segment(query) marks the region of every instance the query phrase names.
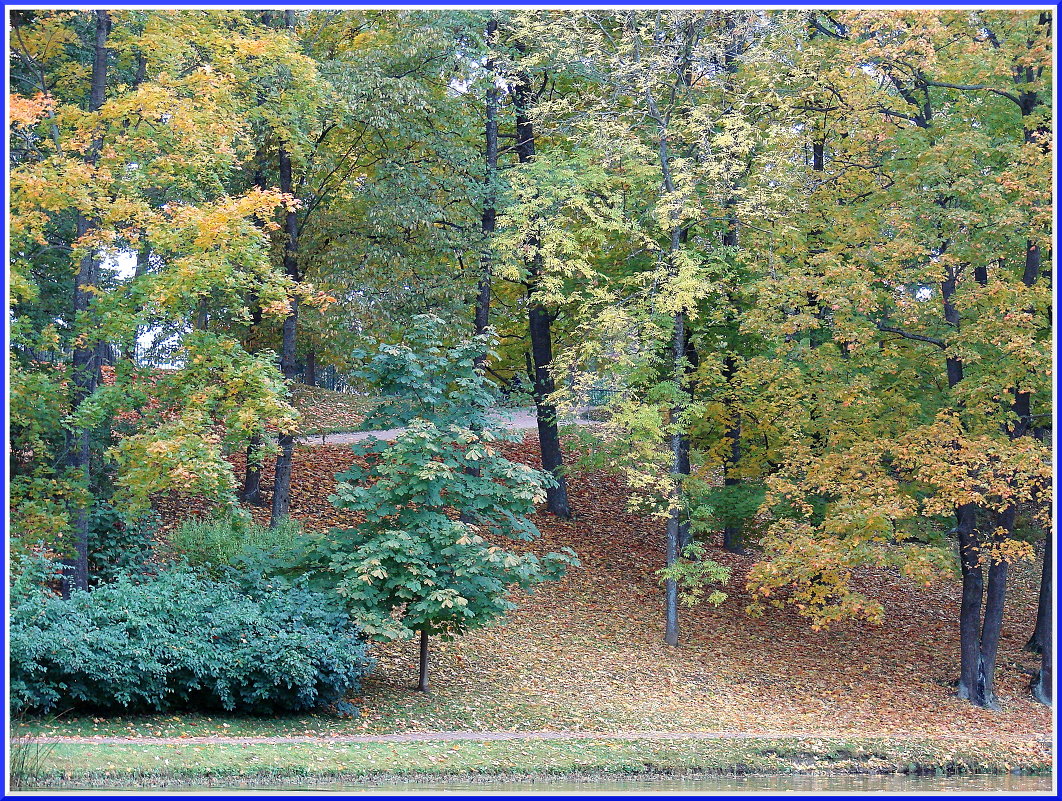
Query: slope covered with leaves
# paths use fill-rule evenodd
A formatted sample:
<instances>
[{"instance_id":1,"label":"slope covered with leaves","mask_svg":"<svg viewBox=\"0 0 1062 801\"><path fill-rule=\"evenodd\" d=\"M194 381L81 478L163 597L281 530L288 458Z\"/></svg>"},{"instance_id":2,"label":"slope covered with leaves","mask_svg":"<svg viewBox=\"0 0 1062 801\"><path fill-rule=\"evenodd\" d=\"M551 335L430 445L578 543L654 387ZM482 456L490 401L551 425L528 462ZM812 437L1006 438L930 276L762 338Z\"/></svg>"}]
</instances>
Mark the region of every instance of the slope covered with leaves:
<instances>
[{"instance_id":1,"label":"slope covered with leaves","mask_svg":"<svg viewBox=\"0 0 1062 801\"><path fill-rule=\"evenodd\" d=\"M663 645L662 590L654 574L664 560L661 522L626 511L627 491L621 478L601 473L575 474L568 479L576 519L564 522L544 513L535 517L544 537L532 546L543 553L566 545L575 549L583 563L561 580L520 598L520 608L499 626L471 633L434 649L432 695L412 692L416 677L416 642L399 642L377 647L378 666L356 703L361 716L347 721L315 721L328 732L563 729L580 731L671 730L813 733L824 735L968 736L983 739L1050 736L1052 711L1032 701L1026 688L1037 658L1021 650L1034 625L1039 565L1019 563L1003 631L999 683L1003 712L975 708L954 696L959 652L955 622L960 590L957 578L927 588L888 572L863 570L856 580L868 593L885 600L886 618L881 626L849 621L817 633L791 611L771 610L757 620L743 612L750 598L743 584L756 556L737 556L711 546L708 556L732 568L727 600L717 608L706 604L683 612L679 649ZM351 524L350 516L328 504L335 476L354 459L347 447L318 447L297 448L293 479L292 514L311 530ZM516 459L537 466L537 441L531 436L512 448ZM197 509L197 503L168 503L169 523ZM252 511L263 522L267 508Z\"/></svg>"},{"instance_id":2,"label":"slope covered with leaves","mask_svg":"<svg viewBox=\"0 0 1062 801\"><path fill-rule=\"evenodd\" d=\"M291 386L292 405L301 413L300 430L305 434L323 434L337 432L361 430L366 417L378 404L378 399L368 396L334 391L323 388L296 383Z\"/></svg>"}]
</instances>

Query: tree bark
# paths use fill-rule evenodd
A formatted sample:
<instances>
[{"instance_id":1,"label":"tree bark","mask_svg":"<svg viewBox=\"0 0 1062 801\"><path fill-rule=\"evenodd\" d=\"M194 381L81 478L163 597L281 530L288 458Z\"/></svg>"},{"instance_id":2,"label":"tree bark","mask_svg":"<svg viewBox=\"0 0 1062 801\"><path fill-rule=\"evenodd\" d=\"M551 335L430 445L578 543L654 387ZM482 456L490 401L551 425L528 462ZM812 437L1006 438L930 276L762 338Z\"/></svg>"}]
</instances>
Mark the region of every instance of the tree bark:
<instances>
[{"instance_id":1,"label":"tree bark","mask_svg":"<svg viewBox=\"0 0 1062 801\"><path fill-rule=\"evenodd\" d=\"M490 84L486 87L485 108L485 195L481 218L482 247L480 259L480 272L474 317L475 334L480 337L489 326L492 271L491 240L496 226L496 183L498 156L498 104L499 92L495 82L494 59L491 55L484 61ZM498 22L493 16L487 23L486 32L488 48L492 47L497 34ZM477 369L484 370L488 356L485 352L476 356L475 362Z\"/></svg>"},{"instance_id":2,"label":"tree bark","mask_svg":"<svg viewBox=\"0 0 1062 801\"><path fill-rule=\"evenodd\" d=\"M1038 603L1037 617L1033 634L1024 649L1037 653L1043 653L1046 640L1050 635L1052 608L1053 532L1049 530L1046 533Z\"/></svg>"},{"instance_id":3,"label":"tree bark","mask_svg":"<svg viewBox=\"0 0 1062 801\"><path fill-rule=\"evenodd\" d=\"M988 569L988 580L980 645L980 666L975 703L985 708L998 710L999 706L994 689L994 682L999 642L1004 611L1006 583L1009 563L1002 559L994 559Z\"/></svg>"},{"instance_id":4,"label":"tree bark","mask_svg":"<svg viewBox=\"0 0 1062 801\"><path fill-rule=\"evenodd\" d=\"M995 667L1004 608L1007 573L1007 562L993 559L988 568L988 584L986 596L980 555L984 544L976 529L976 504L965 504L955 509L963 584L960 611L960 665L959 696L978 706L997 710L998 704L994 692ZM941 283L945 319L955 330L959 330L960 316L953 299L956 289L957 275L953 268ZM946 355L946 369L949 387L953 388L964 378L964 366L960 358ZM1013 527L1013 508L1005 512L1000 522ZM980 619L984 603L984 620Z\"/></svg>"},{"instance_id":5,"label":"tree bark","mask_svg":"<svg viewBox=\"0 0 1062 801\"><path fill-rule=\"evenodd\" d=\"M264 504L261 491L262 466L260 452L263 443L261 435L255 435L251 440L246 452L246 463L244 487L240 497L242 501L253 505L260 506Z\"/></svg>"},{"instance_id":6,"label":"tree bark","mask_svg":"<svg viewBox=\"0 0 1062 801\"><path fill-rule=\"evenodd\" d=\"M91 436L87 427L71 432L69 466L82 471L85 490L85 502L78 505L74 512L75 554L72 583L75 588L85 590L89 588L89 550L91 458ZM97 390L99 380L100 356L96 341L83 330L72 353L71 394L71 407L74 411ZM108 63L107 37L110 29L109 11L99 10L93 12L95 17L95 34L88 111L97 112L104 104ZM73 301L74 326L79 316L83 318L92 305L93 295L92 289L99 281L99 260L95 252L87 252L79 261ZM79 240L93 229L97 223L79 212L76 219L76 235ZM98 137L91 145L87 158L89 164L96 165L103 140Z\"/></svg>"},{"instance_id":7,"label":"tree bark","mask_svg":"<svg viewBox=\"0 0 1062 801\"><path fill-rule=\"evenodd\" d=\"M419 652L419 679L417 689L418 691L427 693L429 690L428 678L429 656L429 643L427 629L421 629L420 633Z\"/></svg>"},{"instance_id":8,"label":"tree bark","mask_svg":"<svg viewBox=\"0 0 1062 801\"><path fill-rule=\"evenodd\" d=\"M313 387L317 385L316 372L316 352L311 350L306 354L305 365L305 370L303 378L303 383L309 386Z\"/></svg>"},{"instance_id":9,"label":"tree bark","mask_svg":"<svg viewBox=\"0 0 1062 801\"><path fill-rule=\"evenodd\" d=\"M1041 629L1040 644L1042 658L1040 668L1031 685L1030 689L1035 699L1041 703L1053 706L1053 609L1051 595L1051 551L1049 538L1047 548L1045 548L1044 577L1041 582L1041 603L1037 623ZM1047 590L1046 604L1044 600L1044 588L1046 584Z\"/></svg>"},{"instance_id":10,"label":"tree bark","mask_svg":"<svg viewBox=\"0 0 1062 801\"><path fill-rule=\"evenodd\" d=\"M263 443L261 434L256 434L251 440L246 450L244 485L240 497L242 501L259 506L265 505L261 493L262 464L260 450ZM255 350L256 331L262 322L263 314L257 293L255 292L249 305L252 307L250 325L243 347L249 352ZM254 162L253 185L260 189L265 189L265 179L263 169L264 158L260 148L256 153Z\"/></svg>"},{"instance_id":11,"label":"tree bark","mask_svg":"<svg viewBox=\"0 0 1062 801\"><path fill-rule=\"evenodd\" d=\"M295 435L283 432L278 438L279 454L276 461L271 511L270 527L276 527L289 516L291 473ZM299 305L296 296L290 299L290 311L283 324L282 335L281 371L289 384L294 378L296 370L296 340ZM292 209L285 213L285 231L286 235L283 261L286 275L295 281L299 280L297 261L298 229L296 214ZM282 143L279 152L280 191L292 194L292 172L290 156L286 148Z\"/></svg>"},{"instance_id":12,"label":"tree bark","mask_svg":"<svg viewBox=\"0 0 1062 801\"><path fill-rule=\"evenodd\" d=\"M678 465L678 474L689 476L691 469L691 442L687 432L681 432ZM683 549L692 541L691 527L688 514L680 520L678 531L678 551L680 555Z\"/></svg>"},{"instance_id":13,"label":"tree bark","mask_svg":"<svg viewBox=\"0 0 1062 801\"><path fill-rule=\"evenodd\" d=\"M549 315L541 305L533 304L529 311L529 322L534 370L534 400L536 408L536 418L543 469L550 473L556 481L556 486L547 487L547 508L553 515L569 520L573 515L570 510L565 476L563 472L563 458L559 435L556 406L549 400L555 389L551 368L553 359Z\"/></svg>"},{"instance_id":14,"label":"tree bark","mask_svg":"<svg viewBox=\"0 0 1062 801\"><path fill-rule=\"evenodd\" d=\"M960 634L960 674L958 692L959 698L974 701L977 694L978 678L980 674L980 642L979 629L981 621L981 609L984 589L982 569L980 565L976 524L976 507L972 504L966 504L955 509L962 583L959 620Z\"/></svg>"},{"instance_id":15,"label":"tree bark","mask_svg":"<svg viewBox=\"0 0 1062 801\"><path fill-rule=\"evenodd\" d=\"M676 404L671 411L671 422L673 429L671 436L673 483L670 512L666 530L666 564L669 568L678 560L680 528L682 523L681 484L683 475L688 475L689 467L683 463L683 442L685 433L677 428L679 420L684 411L682 404ZM665 641L668 645L678 646L678 602L677 581L668 578L665 582L665 600L666 612ZM676 382L684 378L685 313L679 312L674 315L673 346L673 356L675 363ZM686 473L681 472L685 465Z\"/></svg>"},{"instance_id":16,"label":"tree bark","mask_svg":"<svg viewBox=\"0 0 1062 801\"><path fill-rule=\"evenodd\" d=\"M543 469L549 472L556 481L556 486L547 489L547 509L553 514L566 520L572 517L563 467L563 455L560 442L556 406L550 400L556 388L551 370L553 362L551 316L541 302L537 285L542 273L537 237L533 237L531 247L535 254L527 262L528 279L527 288L529 327L533 367L533 391L536 410L536 419ZM528 164L535 159L535 143L533 126L529 114L532 97L532 89L529 76L522 74L514 91L514 101L516 117L516 151L519 163Z\"/></svg>"}]
</instances>

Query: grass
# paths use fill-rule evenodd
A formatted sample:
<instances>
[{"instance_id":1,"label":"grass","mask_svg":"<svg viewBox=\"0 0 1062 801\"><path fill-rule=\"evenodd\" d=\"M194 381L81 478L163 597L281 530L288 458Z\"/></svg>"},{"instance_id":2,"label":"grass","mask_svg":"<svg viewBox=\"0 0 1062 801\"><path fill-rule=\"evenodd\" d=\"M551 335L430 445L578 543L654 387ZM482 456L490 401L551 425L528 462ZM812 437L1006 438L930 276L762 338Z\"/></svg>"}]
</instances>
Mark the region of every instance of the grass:
<instances>
[{"instance_id":1,"label":"grass","mask_svg":"<svg viewBox=\"0 0 1062 801\"><path fill-rule=\"evenodd\" d=\"M34 783L41 774L46 771L50 757L56 746L52 743L42 743L34 731L24 726L20 720L12 720L12 735L8 752L8 774L11 787L18 790Z\"/></svg>"},{"instance_id":2,"label":"grass","mask_svg":"<svg viewBox=\"0 0 1062 801\"><path fill-rule=\"evenodd\" d=\"M33 784L39 787L162 782L198 782L223 780L315 780L508 776L556 776L678 774L906 773L910 774L1010 772L1017 767L1028 773L1047 773L1050 768L1050 749L1045 744L1037 755L1011 753L999 746L951 746L929 741L847 740L762 738L735 740L608 740L324 743L260 745L209 744L141 745L57 744Z\"/></svg>"}]
</instances>

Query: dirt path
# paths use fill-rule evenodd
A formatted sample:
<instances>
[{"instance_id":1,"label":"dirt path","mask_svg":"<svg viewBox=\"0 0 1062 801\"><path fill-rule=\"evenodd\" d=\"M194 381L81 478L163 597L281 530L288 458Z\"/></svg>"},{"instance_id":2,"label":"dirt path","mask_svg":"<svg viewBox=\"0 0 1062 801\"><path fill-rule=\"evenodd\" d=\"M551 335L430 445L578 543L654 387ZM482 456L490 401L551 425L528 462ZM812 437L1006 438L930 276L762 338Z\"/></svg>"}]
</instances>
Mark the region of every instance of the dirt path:
<instances>
[{"instance_id":1,"label":"dirt path","mask_svg":"<svg viewBox=\"0 0 1062 801\"><path fill-rule=\"evenodd\" d=\"M395 438L405 429L395 428L391 429L304 436L297 439L299 443L309 445L336 445L349 444L371 438L390 440ZM537 418L533 409L500 409L492 416L500 423L511 429L520 430L533 430L537 428ZM593 422L586 418L584 410L579 410L576 415L559 421L563 424L589 425Z\"/></svg>"},{"instance_id":2,"label":"dirt path","mask_svg":"<svg viewBox=\"0 0 1062 801\"><path fill-rule=\"evenodd\" d=\"M857 735L839 732L766 731L762 732L730 731L640 731L596 732L540 730L536 731L448 731L361 735L229 737L219 735L176 737L116 737L106 736L84 737L39 737L36 742L52 744L178 745L185 744L264 745L309 743L332 744L348 743L490 741L620 740L625 741L795 739L848 739L916 740L923 739L976 742L985 740L985 736L952 734L937 734L931 735L861 732ZM1050 737L995 735L991 739L997 741L1030 742L1050 742Z\"/></svg>"}]
</instances>

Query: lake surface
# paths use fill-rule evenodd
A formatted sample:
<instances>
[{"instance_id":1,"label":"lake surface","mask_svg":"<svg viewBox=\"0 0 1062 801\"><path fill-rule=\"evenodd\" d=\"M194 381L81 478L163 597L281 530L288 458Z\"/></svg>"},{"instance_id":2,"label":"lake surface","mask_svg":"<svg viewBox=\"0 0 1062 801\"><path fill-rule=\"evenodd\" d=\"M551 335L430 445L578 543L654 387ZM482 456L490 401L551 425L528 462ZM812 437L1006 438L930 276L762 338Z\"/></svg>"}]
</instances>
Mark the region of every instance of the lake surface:
<instances>
[{"instance_id":1,"label":"lake surface","mask_svg":"<svg viewBox=\"0 0 1062 801\"><path fill-rule=\"evenodd\" d=\"M198 786L190 785L150 788L182 793L213 794L255 791L375 794L482 794L487 795L512 793L559 794L641 794L645 793L706 794L782 792L798 794L847 793L1032 793L1053 794L1053 776L1042 776L981 774L956 776L860 775L838 774L834 775L717 776L642 778L601 778L581 780L540 778L533 781L486 781L352 783L324 782L298 786L289 784L261 785Z\"/></svg>"}]
</instances>

